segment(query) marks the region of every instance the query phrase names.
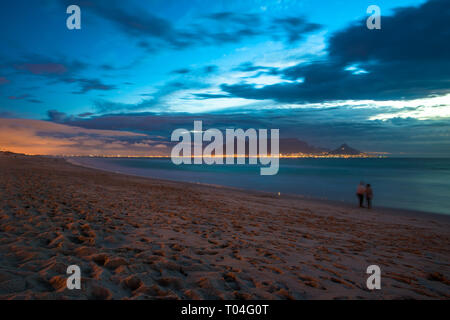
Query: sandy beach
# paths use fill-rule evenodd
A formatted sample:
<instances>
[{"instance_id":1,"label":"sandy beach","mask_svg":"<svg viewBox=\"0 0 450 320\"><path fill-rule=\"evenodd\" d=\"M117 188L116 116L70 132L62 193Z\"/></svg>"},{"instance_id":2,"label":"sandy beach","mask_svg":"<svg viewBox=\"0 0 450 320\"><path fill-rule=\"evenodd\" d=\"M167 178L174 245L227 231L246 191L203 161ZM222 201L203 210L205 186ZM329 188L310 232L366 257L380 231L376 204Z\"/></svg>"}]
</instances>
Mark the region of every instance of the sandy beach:
<instances>
[{"instance_id":1,"label":"sandy beach","mask_svg":"<svg viewBox=\"0 0 450 320\"><path fill-rule=\"evenodd\" d=\"M0 154L0 299L450 299L450 216L417 213L384 209L361 209L348 205L306 200L299 197L244 191L217 187L128 176L73 165L62 159ZM68 290L66 286L68 265L79 265L82 273L82 290ZM381 267L381 290L368 290L366 268L373 263Z\"/></svg>"}]
</instances>

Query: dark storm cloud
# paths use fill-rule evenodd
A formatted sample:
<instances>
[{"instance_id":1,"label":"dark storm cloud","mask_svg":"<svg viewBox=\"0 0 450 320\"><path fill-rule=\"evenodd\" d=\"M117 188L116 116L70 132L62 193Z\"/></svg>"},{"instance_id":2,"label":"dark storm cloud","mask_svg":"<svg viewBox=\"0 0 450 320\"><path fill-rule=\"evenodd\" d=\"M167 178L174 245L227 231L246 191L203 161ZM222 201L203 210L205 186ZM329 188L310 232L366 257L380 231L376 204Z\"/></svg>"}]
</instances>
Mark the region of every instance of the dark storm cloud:
<instances>
[{"instance_id":1,"label":"dark storm cloud","mask_svg":"<svg viewBox=\"0 0 450 320\"><path fill-rule=\"evenodd\" d=\"M304 17L287 17L271 19L270 21L263 21L259 15L255 14L238 14L230 12L219 12L205 17L221 24L233 24L242 26L239 32L241 35L254 36L261 35L262 33L269 34L276 40L282 40L291 44L303 39L309 33L320 30L322 26L318 24L308 22Z\"/></svg>"},{"instance_id":2,"label":"dark storm cloud","mask_svg":"<svg viewBox=\"0 0 450 320\"><path fill-rule=\"evenodd\" d=\"M276 71L284 78L290 80L304 79L303 83L287 83L271 85L260 88L246 84L222 85L222 89L234 96L252 99L273 99L277 101L299 103L354 99L373 99L377 100L422 98L431 95L442 95L450 92L450 22L450 2L446 0L432 0L419 7L412 7L397 9L392 17L382 17L382 30L368 30L364 20L333 35L329 41L329 55L326 60L303 64ZM356 74L345 69L352 65L363 72ZM250 65L245 70L255 70L258 68Z\"/></svg>"},{"instance_id":3,"label":"dark storm cloud","mask_svg":"<svg viewBox=\"0 0 450 320\"><path fill-rule=\"evenodd\" d=\"M84 113L78 114L78 117L83 118L88 117L94 115L94 114L90 112L86 112Z\"/></svg>"},{"instance_id":4,"label":"dark storm cloud","mask_svg":"<svg viewBox=\"0 0 450 320\"><path fill-rule=\"evenodd\" d=\"M60 123L66 121L72 120L73 118L72 116L68 116L66 113L58 111L59 110L48 110L47 113L48 118L50 121Z\"/></svg>"},{"instance_id":5,"label":"dark storm cloud","mask_svg":"<svg viewBox=\"0 0 450 320\"><path fill-rule=\"evenodd\" d=\"M71 61L65 58L61 58L58 60L36 55L31 55L17 61L11 61L6 64L6 67L11 69L15 72L14 76L25 74L50 80L49 85L60 83L71 84L78 84L79 90L72 93L77 94L84 94L90 91L95 90L107 91L116 89L116 86L108 84L104 84L101 79L78 77L76 76L89 67L86 63L76 60ZM112 70L114 67L107 65L103 65L100 67L104 70ZM28 102L40 103L41 101L35 99Z\"/></svg>"},{"instance_id":6,"label":"dark storm cloud","mask_svg":"<svg viewBox=\"0 0 450 320\"><path fill-rule=\"evenodd\" d=\"M108 85L101 82L101 80L97 79L75 78L70 78L68 79L63 79L63 82L70 83L75 83L79 85L80 89L79 91L75 92L72 93L77 94L83 94L93 90L97 90L106 91L115 90L117 86L113 85Z\"/></svg>"},{"instance_id":7,"label":"dark storm cloud","mask_svg":"<svg viewBox=\"0 0 450 320\"><path fill-rule=\"evenodd\" d=\"M189 130L193 125L193 120L202 120L205 126L213 127L221 129L232 127L240 127L244 128L255 127L260 127L264 125L260 118L250 119L249 121L248 115L242 114L229 115L221 114L188 114L180 113L176 114L144 112L146 113L131 113L109 114L98 116L94 116L87 119L83 119L79 117L75 117L53 110L51 116L49 112L49 119L56 122L62 122L68 125L91 129L125 130L153 135L159 135L169 141L170 133L177 128L183 127Z\"/></svg>"},{"instance_id":8,"label":"dark storm cloud","mask_svg":"<svg viewBox=\"0 0 450 320\"><path fill-rule=\"evenodd\" d=\"M191 72L191 70L187 68L180 68L182 69L177 69L172 71L171 73L178 74L186 74Z\"/></svg>"},{"instance_id":9,"label":"dark storm cloud","mask_svg":"<svg viewBox=\"0 0 450 320\"><path fill-rule=\"evenodd\" d=\"M57 59L53 58L46 57L38 55L29 55L20 60L7 62L6 67L14 70L18 73L29 74L37 76L50 77L59 77L64 75L73 74L85 69L87 66L87 64L77 60L70 61L64 58Z\"/></svg>"},{"instance_id":10,"label":"dark storm cloud","mask_svg":"<svg viewBox=\"0 0 450 320\"><path fill-rule=\"evenodd\" d=\"M22 95L10 96L7 98L10 100L25 100L29 102L39 104L39 103L43 103L42 101L33 97L32 95L28 94L20 94Z\"/></svg>"},{"instance_id":11,"label":"dark storm cloud","mask_svg":"<svg viewBox=\"0 0 450 320\"><path fill-rule=\"evenodd\" d=\"M365 20L335 34L331 37L329 51L331 56L343 62L366 61L374 60L389 61L406 60L416 62L426 62L430 60L448 60L450 55L450 44L448 40L450 36L450 2L445 0L431 0L419 7L409 7L396 9L394 15L382 17L382 29L374 32L367 29Z\"/></svg>"},{"instance_id":12,"label":"dark storm cloud","mask_svg":"<svg viewBox=\"0 0 450 320\"><path fill-rule=\"evenodd\" d=\"M227 11L222 12L218 12L207 15L204 17L211 20L215 22L224 23L228 23L232 22L237 24L246 25L250 25L259 26L262 22L260 16L256 14L246 13L239 13L241 14Z\"/></svg>"},{"instance_id":13,"label":"dark storm cloud","mask_svg":"<svg viewBox=\"0 0 450 320\"><path fill-rule=\"evenodd\" d=\"M139 38L138 46L150 51L155 51L165 47L176 49L182 49L199 43L203 43L204 39L201 34L187 30L180 30L174 27L170 21L159 17L153 14L140 9L127 7L118 1L110 0L107 1L99 0L94 2L85 3L84 9L93 12L98 16L110 22L127 35ZM158 43L152 43L144 39L154 39ZM65 5L73 4L72 1L64 1ZM81 1L80 5L84 4Z\"/></svg>"},{"instance_id":14,"label":"dark storm cloud","mask_svg":"<svg viewBox=\"0 0 450 320\"><path fill-rule=\"evenodd\" d=\"M281 30L281 32L285 33L286 38L289 43L294 43L304 38L305 35L318 30L321 29L321 25L313 23L309 23L305 18L301 17L287 17L285 18L279 18L274 20L271 28L276 31L277 30ZM277 37L275 32L275 34L275 40Z\"/></svg>"},{"instance_id":15,"label":"dark storm cloud","mask_svg":"<svg viewBox=\"0 0 450 320\"><path fill-rule=\"evenodd\" d=\"M73 126L89 129L101 129L127 131L143 133L153 136L159 136L164 140L169 141L171 132L178 128L192 129L194 120L202 120L204 128L217 128L221 130L228 128L283 128L280 132L280 138L297 138L318 147L335 148L343 143L347 143L356 148L365 151L385 151L395 153L407 152L426 153L440 153L444 150L449 150L448 137L450 133L450 120L420 120L408 118L395 118L384 121L367 121L367 116L378 112L372 109L355 109L351 107L320 109L309 108L290 110L267 110L255 113L249 118L246 112L207 114L169 114L148 112L144 113L128 113L94 116L84 119L80 117L69 116L63 113L53 112L51 117L58 122ZM417 151L417 144L421 144L421 148Z\"/></svg>"},{"instance_id":16,"label":"dark storm cloud","mask_svg":"<svg viewBox=\"0 0 450 320\"><path fill-rule=\"evenodd\" d=\"M137 45L149 52L155 52L164 48L182 49L194 46L217 45L228 43L238 43L250 38L272 34L275 39L292 43L302 39L307 34L320 29L319 25L307 22L304 18L280 18L264 21L258 14L226 12L220 12L198 17L196 23L180 27L176 26L170 21L140 8L133 7L128 2L126 7L123 2L111 0L83 1L69 1L63 1L64 5L79 4L84 10L92 12L97 16L110 22L127 35L134 37L138 39Z\"/></svg>"},{"instance_id":17,"label":"dark storm cloud","mask_svg":"<svg viewBox=\"0 0 450 320\"><path fill-rule=\"evenodd\" d=\"M65 73L68 71L66 67L62 64L58 63L27 63L23 64L20 64L13 66L18 70L26 71L35 75L49 75L53 74L60 75Z\"/></svg>"}]
</instances>

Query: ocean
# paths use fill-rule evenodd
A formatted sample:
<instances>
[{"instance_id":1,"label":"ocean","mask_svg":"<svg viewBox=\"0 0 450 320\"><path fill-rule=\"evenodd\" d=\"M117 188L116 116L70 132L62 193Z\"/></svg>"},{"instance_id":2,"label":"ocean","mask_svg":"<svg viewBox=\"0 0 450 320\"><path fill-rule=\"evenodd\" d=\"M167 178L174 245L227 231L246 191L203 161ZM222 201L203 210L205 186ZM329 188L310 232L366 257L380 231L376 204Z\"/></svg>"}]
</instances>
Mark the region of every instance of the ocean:
<instances>
[{"instance_id":1,"label":"ocean","mask_svg":"<svg viewBox=\"0 0 450 320\"><path fill-rule=\"evenodd\" d=\"M374 193L373 206L405 209L444 214L450 214L450 159L418 158L363 158L359 159L321 158L280 159L280 168L278 174L273 176L260 176L260 165L174 165L170 159L138 158L73 158L76 163L115 172L180 181L220 185L245 189L287 194L297 194L317 199L325 199L356 204L356 188L360 181L371 184Z\"/></svg>"}]
</instances>

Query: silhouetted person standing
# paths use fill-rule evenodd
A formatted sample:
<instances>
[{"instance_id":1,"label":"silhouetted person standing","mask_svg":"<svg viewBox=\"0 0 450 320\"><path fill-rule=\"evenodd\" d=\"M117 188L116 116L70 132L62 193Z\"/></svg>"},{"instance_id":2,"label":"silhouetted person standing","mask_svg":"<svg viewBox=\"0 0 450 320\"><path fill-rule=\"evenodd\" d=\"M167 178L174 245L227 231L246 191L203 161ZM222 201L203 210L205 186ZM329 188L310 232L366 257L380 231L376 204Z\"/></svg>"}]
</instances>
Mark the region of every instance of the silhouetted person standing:
<instances>
[{"instance_id":1,"label":"silhouetted person standing","mask_svg":"<svg viewBox=\"0 0 450 320\"><path fill-rule=\"evenodd\" d=\"M370 209L372 207L373 191L370 184L367 184L365 190L365 195L367 203L368 208Z\"/></svg>"},{"instance_id":2,"label":"silhouetted person standing","mask_svg":"<svg viewBox=\"0 0 450 320\"><path fill-rule=\"evenodd\" d=\"M365 186L364 188L364 183L361 181L357 188L357 190L356 194L359 200L359 205L360 207L364 207L363 205L364 201L364 197L366 190Z\"/></svg>"}]
</instances>

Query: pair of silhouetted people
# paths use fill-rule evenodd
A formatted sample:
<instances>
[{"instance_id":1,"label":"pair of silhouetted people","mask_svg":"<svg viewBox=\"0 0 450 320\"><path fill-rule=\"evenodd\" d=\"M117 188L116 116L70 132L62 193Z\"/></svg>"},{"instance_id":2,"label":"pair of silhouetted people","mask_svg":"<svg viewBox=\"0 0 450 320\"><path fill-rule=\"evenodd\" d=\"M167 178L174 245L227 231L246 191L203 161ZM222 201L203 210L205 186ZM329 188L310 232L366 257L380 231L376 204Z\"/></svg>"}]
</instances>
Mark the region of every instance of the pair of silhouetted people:
<instances>
[{"instance_id":1,"label":"pair of silhouetted people","mask_svg":"<svg viewBox=\"0 0 450 320\"><path fill-rule=\"evenodd\" d=\"M368 209L372 208L373 191L370 184L363 185L365 184L361 181L359 185L358 185L356 194L358 198L360 207L364 207L364 199L366 199Z\"/></svg>"}]
</instances>

